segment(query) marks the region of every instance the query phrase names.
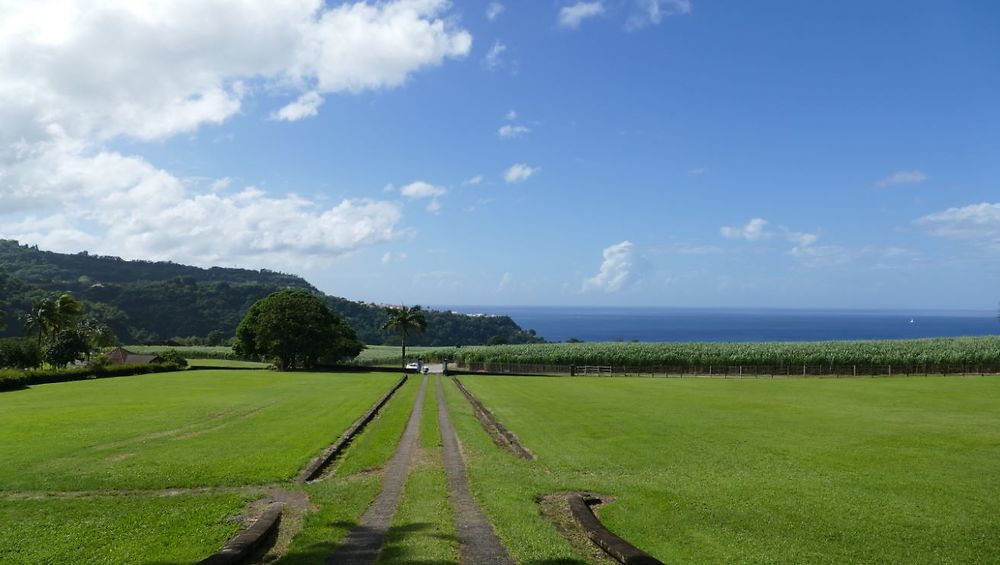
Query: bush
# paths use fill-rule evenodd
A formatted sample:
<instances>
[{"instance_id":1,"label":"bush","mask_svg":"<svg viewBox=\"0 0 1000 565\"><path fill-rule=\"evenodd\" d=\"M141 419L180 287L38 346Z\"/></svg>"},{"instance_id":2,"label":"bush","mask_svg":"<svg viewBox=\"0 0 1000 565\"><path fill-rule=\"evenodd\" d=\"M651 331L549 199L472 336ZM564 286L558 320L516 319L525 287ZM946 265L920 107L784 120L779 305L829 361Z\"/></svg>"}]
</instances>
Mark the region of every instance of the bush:
<instances>
[{"instance_id":1,"label":"bush","mask_svg":"<svg viewBox=\"0 0 1000 565\"><path fill-rule=\"evenodd\" d=\"M161 360L162 363L173 364L183 368L188 366L188 361L178 350L168 349L158 354L158 356Z\"/></svg>"},{"instance_id":2,"label":"bush","mask_svg":"<svg viewBox=\"0 0 1000 565\"><path fill-rule=\"evenodd\" d=\"M25 369L37 367L41 364L41 353L35 341L31 339L23 338L8 338L6 339L0 339L0 368L8 368Z\"/></svg>"}]
</instances>

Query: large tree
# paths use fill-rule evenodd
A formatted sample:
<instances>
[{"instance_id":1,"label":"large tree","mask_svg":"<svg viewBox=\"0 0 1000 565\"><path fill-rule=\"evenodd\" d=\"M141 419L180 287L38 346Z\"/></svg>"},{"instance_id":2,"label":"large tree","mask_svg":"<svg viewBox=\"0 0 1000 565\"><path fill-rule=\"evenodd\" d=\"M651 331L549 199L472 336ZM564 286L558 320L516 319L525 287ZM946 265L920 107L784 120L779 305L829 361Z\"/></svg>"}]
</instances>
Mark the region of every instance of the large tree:
<instances>
[{"instance_id":1,"label":"large tree","mask_svg":"<svg viewBox=\"0 0 1000 565\"><path fill-rule=\"evenodd\" d=\"M237 328L236 342L234 347L238 354L245 356L263 356L275 360L280 371L296 367L312 367L320 360L336 361L357 356L364 347L351 327L330 310L320 298L306 291L285 290L274 293L255 303L249 310Z\"/></svg>"},{"instance_id":2,"label":"large tree","mask_svg":"<svg viewBox=\"0 0 1000 565\"><path fill-rule=\"evenodd\" d=\"M406 343L407 337L411 332L422 333L426 331L427 323L423 312L421 306L417 305L409 308L405 306L385 308L388 318L382 326L382 330L393 333L399 333L401 336L402 356L402 365L405 369L406 361Z\"/></svg>"}]
</instances>

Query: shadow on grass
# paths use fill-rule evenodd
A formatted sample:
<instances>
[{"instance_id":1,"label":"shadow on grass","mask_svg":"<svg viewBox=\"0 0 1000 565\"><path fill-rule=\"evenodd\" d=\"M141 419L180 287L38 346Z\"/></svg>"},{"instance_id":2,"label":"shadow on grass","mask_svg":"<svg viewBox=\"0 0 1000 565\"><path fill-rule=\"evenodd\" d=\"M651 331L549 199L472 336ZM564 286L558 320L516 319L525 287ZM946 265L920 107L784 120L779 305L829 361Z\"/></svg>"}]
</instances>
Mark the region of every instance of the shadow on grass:
<instances>
[{"instance_id":1,"label":"shadow on grass","mask_svg":"<svg viewBox=\"0 0 1000 565\"><path fill-rule=\"evenodd\" d=\"M457 558L457 538L453 535L434 531L434 524L428 523L412 523L404 525L391 527L387 532L383 546L378 561L380 565L399 564L442 565L456 565L459 560L436 559L416 554L415 548L402 545L407 541L416 537L434 540L442 540L454 549ZM430 541L431 544L440 545L437 541Z\"/></svg>"}]
</instances>

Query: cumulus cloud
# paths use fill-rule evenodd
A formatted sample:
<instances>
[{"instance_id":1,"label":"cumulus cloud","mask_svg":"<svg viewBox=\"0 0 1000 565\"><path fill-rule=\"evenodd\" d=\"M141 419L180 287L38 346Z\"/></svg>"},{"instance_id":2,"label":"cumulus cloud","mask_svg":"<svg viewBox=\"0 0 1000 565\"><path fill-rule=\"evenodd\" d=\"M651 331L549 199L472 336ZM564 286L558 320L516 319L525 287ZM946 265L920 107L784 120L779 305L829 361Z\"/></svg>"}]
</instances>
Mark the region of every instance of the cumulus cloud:
<instances>
[{"instance_id":1,"label":"cumulus cloud","mask_svg":"<svg viewBox=\"0 0 1000 565\"><path fill-rule=\"evenodd\" d=\"M442 196L448 192L444 187L435 186L423 181L416 181L400 188L400 192L402 195L412 199L430 198Z\"/></svg>"},{"instance_id":2,"label":"cumulus cloud","mask_svg":"<svg viewBox=\"0 0 1000 565\"><path fill-rule=\"evenodd\" d=\"M505 9L505 6L499 2L491 2L487 7L486 16L488 20L493 21L503 13Z\"/></svg>"},{"instance_id":3,"label":"cumulus cloud","mask_svg":"<svg viewBox=\"0 0 1000 565\"><path fill-rule=\"evenodd\" d=\"M751 241L765 239L770 237L769 232L765 230L768 222L761 218L753 218L745 226L723 226L720 230L721 235L729 239L743 239Z\"/></svg>"},{"instance_id":4,"label":"cumulus cloud","mask_svg":"<svg viewBox=\"0 0 1000 565\"><path fill-rule=\"evenodd\" d=\"M521 137L531 132L532 130L526 126L515 124L505 124L498 129L498 134L501 138L510 139Z\"/></svg>"},{"instance_id":5,"label":"cumulus cloud","mask_svg":"<svg viewBox=\"0 0 1000 565\"><path fill-rule=\"evenodd\" d=\"M296 121L308 117L315 116L318 112L319 107L323 102L323 97L313 90L304 94L294 101L285 106L278 111L271 115L273 119L288 121Z\"/></svg>"},{"instance_id":6,"label":"cumulus cloud","mask_svg":"<svg viewBox=\"0 0 1000 565\"><path fill-rule=\"evenodd\" d=\"M516 111L513 108L506 113L505 117L508 121L512 121L517 119L518 115Z\"/></svg>"},{"instance_id":7,"label":"cumulus cloud","mask_svg":"<svg viewBox=\"0 0 1000 565\"><path fill-rule=\"evenodd\" d=\"M502 63L502 59L503 53L507 50L507 46L497 39L494 43L483 59L483 66L489 70L493 70L499 67Z\"/></svg>"},{"instance_id":8,"label":"cumulus cloud","mask_svg":"<svg viewBox=\"0 0 1000 565\"><path fill-rule=\"evenodd\" d=\"M959 239L979 241L995 247L1000 247L1000 203L983 203L951 208L923 216L914 222L917 227L937 236Z\"/></svg>"},{"instance_id":9,"label":"cumulus cloud","mask_svg":"<svg viewBox=\"0 0 1000 565\"><path fill-rule=\"evenodd\" d=\"M559 12L558 19L558 26L567 29L577 29L584 20L598 16L604 12L604 7L602 1L597 1L585 2L585 1L562 7Z\"/></svg>"},{"instance_id":10,"label":"cumulus cloud","mask_svg":"<svg viewBox=\"0 0 1000 565\"><path fill-rule=\"evenodd\" d=\"M532 167L524 163L516 163L507 169L504 175L505 181L509 184L513 184L523 182L541 170L540 167Z\"/></svg>"},{"instance_id":11,"label":"cumulus cloud","mask_svg":"<svg viewBox=\"0 0 1000 565\"><path fill-rule=\"evenodd\" d=\"M478 185L482 183L484 179L483 175L477 175L463 181L462 184L464 186L473 186Z\"/></svg>"},{"instance_id":12,"label":"cumulus cloud","mask_svg":"<svg viewBox=\"0 0 1000 565\"><path fill-rule=\"evenodd\" d=\"M0 232L4 237L33 242L48 249L70 252L85 248L93 252L158 260L179 259L198 265L228 264L289 266L302 257L320 261L393 239L401 216L398 204L368 200L345 200L336 206L324 207L295 195L273 196L251 185L229 195L217 190L194 190L176 177L142 159L105 151L92 156L80 156L73 147L54 146L19 163L16 175L25 182L21 189L0 191L0 210L20 209L29 211L23 220L0 222Z\"/></svg>"},{"instance_id":13,"label":"cumulus cloud","mask_svg":"<svg viewBox=\"0 0 1000 565\"><path fill-rule=\"evenodd\" d=\"M928 178L927 174L919 170L904 170L902 171L897 171L887 177L875 182L874 185L877 188L885 188L896 185L918 184L923 182Z\"/></svg>"},{"instance_id":14,"label":"cumulus cloud","mask_svg":"<svg viewBox=\"0 0 1000 565\"><path fill-rule=\"evenodd\" d=\"M221 184L208 191L193 190L174 175L140 158L105 149L112 139L159 140L223 122L240 111L244 100L256 92L292 92L298 98L274 114L277 119L300 119L316 113L324 94L397 87L418 70L469 54L472 37L447 14L447 0L399 0L376 3L354 2L328 7L318 0L150 0L146 2L37 0L32 2L0 3L0 55L0 77L0 172L0 229L4 235L67 251L85 246L96 252L207 264L218 261L271 264L293 256L330 257L393 238L400 214L396 203L348 199L331 208L294 195L271 195L250 186L224 196Z\"/></svg>"},{"instance_id":15,"label":"cumulus cloud","mask_svg":"<svg viewBox=\"0 0 1000 565\"><path fill-rule=\"evenodd\" d=\"M621 290L632 281L635 263L633 244L627 240L618 244L612 245L603 250L603 261L597 274L583 281L583 291L602 291L606 293L614 293Z\"/></svg>"},{"instance_id":16,"label":"cumulus cloud","mask_svg":"<svg viewBox=\"0 0 1000 565\"><path fill-rule=\"evenodd\" d=\"M626 25L627 29L634 30L661 23L664 18L677 15L685 15L691 13L692 5L690 0L636 0L630 17Z\"/></svg>"}]
</instances>

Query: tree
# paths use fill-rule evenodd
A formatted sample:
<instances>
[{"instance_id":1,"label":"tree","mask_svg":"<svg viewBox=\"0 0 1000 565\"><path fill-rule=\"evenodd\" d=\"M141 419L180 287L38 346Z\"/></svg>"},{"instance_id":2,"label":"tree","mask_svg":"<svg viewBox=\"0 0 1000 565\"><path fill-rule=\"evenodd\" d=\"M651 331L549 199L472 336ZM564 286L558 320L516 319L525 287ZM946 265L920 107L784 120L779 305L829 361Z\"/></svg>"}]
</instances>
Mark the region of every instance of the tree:
<instances>
[{"instance_id":1,"label":"tree","mask_svg":"<svg viewBox=\"0 0 1000 565\"><path fill-rule=\"evenodd\" d=\"M40 351L43 336L49 332L53 326L56 313L55 301L49 297L35 301L32 305L31 311L24 316L25 327L27 333L36 335L36 346Z\"/></svg>"},{"instance_id":2,"label":"tree","mask_svg":"<svg viewBox=\"0 0 1000 565\"><path fill-rule=\"evenodd\" d=\"M386 314L390 317L382 324L381 329L388 332L399 333L401 337L401 343L402 351L401 355L402 361L402 365L405 369L406 361L405 353L406 351L406 338L411 331L418 333L423 333L427 327L427 323L423 312L421 306L417 305L412 307L392 307L386 308Z\"/></svg>"},{"instance_id":3,"label":"tree","mask_svg":"<svg viewBox=\"0 0 1000 565\"><path fill-rule=\"evenodd\" d=\"M237 328L234 348L240 356L262 356L274 359L280 371L296 367L313 367L320 359L336 361L357 356L363 348L353 329L329 309L321 299L306 291L292 290L277 291L253 304Z\"/></svg>"},{"instance_id":4,"label":"tree","mask_svg":"<svg viewBox=\"0 0 1000 565\"><path fill-rule=\"evenodd\" d=\"M71 327L55 333L48 343L43 353L43 357L46 362L58 367L65 366L78 361L90 354L90 342L87 334L81 327Z\"/></svg>"}]
</instances>

